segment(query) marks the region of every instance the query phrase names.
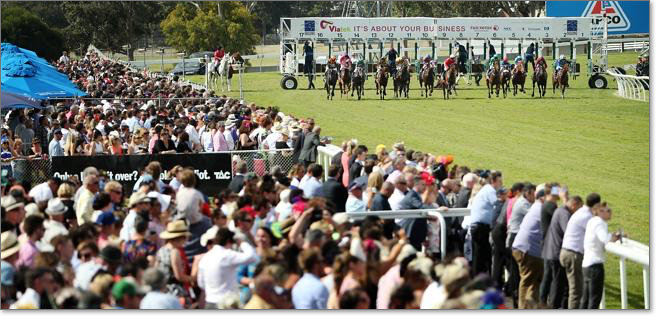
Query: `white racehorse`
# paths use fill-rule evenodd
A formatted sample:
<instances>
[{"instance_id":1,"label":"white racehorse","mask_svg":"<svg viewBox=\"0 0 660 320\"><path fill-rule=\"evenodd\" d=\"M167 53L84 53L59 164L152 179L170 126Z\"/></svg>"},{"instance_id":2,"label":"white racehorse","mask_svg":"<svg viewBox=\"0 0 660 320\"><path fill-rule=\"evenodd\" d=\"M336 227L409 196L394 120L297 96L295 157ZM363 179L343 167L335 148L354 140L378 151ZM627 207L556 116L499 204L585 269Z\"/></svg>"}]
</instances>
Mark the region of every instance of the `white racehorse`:
<instances>
[{"instance_id":1,"label":"white racehorse","mask_svg":"<svg viewBox=\"0 0 660 320\"><path fill-rule=\"evenodd\" d=\"M207 64L207 75L209 78L209 83L211 87L216 89L220 88L221 91L225 92L225 86L227 87L227 91L231 91L231 79L228 78L229 69L231 57L229 53L226 53L222 59L218 62L215 61L215 59L210 63Z\"/></svg>"}]
</instances>

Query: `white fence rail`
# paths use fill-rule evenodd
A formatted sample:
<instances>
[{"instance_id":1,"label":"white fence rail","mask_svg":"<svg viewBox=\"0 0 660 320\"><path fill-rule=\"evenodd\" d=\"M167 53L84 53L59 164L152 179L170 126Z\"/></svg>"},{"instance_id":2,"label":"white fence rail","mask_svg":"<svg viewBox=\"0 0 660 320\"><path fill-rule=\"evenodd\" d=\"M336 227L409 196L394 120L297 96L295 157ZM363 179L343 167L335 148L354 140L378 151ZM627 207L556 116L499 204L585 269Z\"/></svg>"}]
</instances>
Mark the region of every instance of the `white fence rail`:
<instances>
[{"instance_id":1,"label":"white fence rail","mask_svg":"<svg viewBox=\"0 0 660 320\"><path fill-rule=\"evenodd\" d=\"M641 77L629 75L620 74L616 69L611 69L607 71L607 74L615 78L617 82L617 94L621 97L627 99L642 101L648 101L648 94L646 88L650 87L649 86L649 76L641 76Z\"/></svg>"},{"instance_id":2,"label":"white fence rail","mask_svg":"<svg viewBox=\"0 0 660 320\"><path fill-rule=\"evenodd\" d=\"M444 258L446 254L446 245L447 225L445 219L453 217L464 217L470 215L470 209L464 208L454 208L446 210L434 209L404 210L390 211L371 211L346 213L351 220L361 220L369 216L377 216L383 219L393 219L416 218L425 219L434 216L438 219L440 226L440 247L441 257Z\"/></svg>"},{"instance_id":3,"label":"white fence rail","mask_svg":"<svg viewBox=\"0 0 660 320\"><path fill-rule=\"evenodd\" d=\"M323 180L327 179L328 175L329 166L331 165L332 158L338 153L342 152L342 149L340 147L330 144L325 145L317 147L318 154L317 155L317 163L323 167L324 171Z\"/></svg>"},{"instance_id":4,"label":"white fence rail","mask_svg":"<svg viewBox=\"0 0 660 320\"><path fill-rule=\"evenodd\" d=\"M605 247L607 252L619 257L620 284L621 300L621 309L628 309L628 302L627 295L628 291L627 284L626 261L628 260L642 265L643 269L642 278L643 276L644 302L644 309L650 309L650 273L649 247L639 242L627 238L623 238L622 242L610 242ZM601 302L601 309L605 309L605 297L603 292L603 298Z\"/></svg>"}]
</instances>

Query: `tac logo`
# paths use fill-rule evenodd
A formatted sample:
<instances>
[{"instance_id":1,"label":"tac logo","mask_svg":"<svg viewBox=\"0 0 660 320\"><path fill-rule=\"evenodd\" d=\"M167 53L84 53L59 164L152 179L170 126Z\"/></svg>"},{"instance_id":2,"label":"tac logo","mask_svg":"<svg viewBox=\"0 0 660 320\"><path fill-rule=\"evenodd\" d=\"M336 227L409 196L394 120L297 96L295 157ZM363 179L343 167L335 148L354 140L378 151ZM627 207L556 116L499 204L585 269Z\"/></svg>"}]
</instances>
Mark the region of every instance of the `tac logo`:
<instances>
[{"instance_id":1,"label":"tac logo","mask_svg":"<svg viewBox=\"0 0 660 320\"><path fill-rule=\"evenodd\" d=\"M599 25L602 21L602 14L605 13L607 18L608 26L608 31L627 31L630 27L630 22L628 18L617 1L590 1L582 14L583 17L587 17L592 16L592 25Z\"/></svg>"}]
</instances>

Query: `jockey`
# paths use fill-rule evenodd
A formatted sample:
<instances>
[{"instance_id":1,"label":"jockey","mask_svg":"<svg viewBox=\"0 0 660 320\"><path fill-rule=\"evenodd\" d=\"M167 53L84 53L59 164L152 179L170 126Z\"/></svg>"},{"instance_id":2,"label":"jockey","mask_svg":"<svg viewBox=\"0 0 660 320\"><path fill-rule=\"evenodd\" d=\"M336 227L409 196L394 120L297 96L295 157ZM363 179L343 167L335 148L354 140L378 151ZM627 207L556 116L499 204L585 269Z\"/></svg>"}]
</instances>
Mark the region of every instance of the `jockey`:
<instances>
[{"instance_id":1,"label":"jockey","mask_svg":"<svg viewBox=\"0 0 660 320\"><path fill-rule=\"evenodd\" d=\"M378 63L378 70L383 69L381 68L389 67L387 61L385 57L383 57L383 59L382 57Z\"/></svg>"},{"instance_id":2,"label":"jockey","mask_svg":"<svg viewBox=\"0 0 660 320\"><path fill-rule=\"evenodd\" d=\"M336 58L333 54L328 60L328 62L326 66L326 71L328 71L330 69L337 69Z\"/></svg>"},{"instance_id":3,"label":"jockey","mask_svg":"<svg viewBox=\"0 0 660 320\"><path fill-rule=\"evenodd\" d=\"M361 59L360 59L356 61L356 66L364 69L365 68L365 64L363 60Z\"/></svg>"},{"instance_id":4,"label":"jockey","mask_svg":"<svg viewBox=\"0 0 660 320\"><path fill-rule=\"evenodd\" d=\"M452 53L449 57L444 60L444 68L443 77L444 79L445 75L450 68L450 67L456 63L456 58L455 54Z\"/></svg>"},{"instance_id":5,"label":"jockey","mask_svg":"<svg viewBox=\"0 0 660 320\"><path fill-rule=\"evenodd\" d=\"M561 54L558 60L555 60L554 65L555 69L555 73L568 63L568 62L563 54Z\"/></svg>"},{"instance_id":6,"label":"jockey","mask_svg":"<svg viewBox=\"0 0 660 320\"><path fill-rule=\"evenodd\" d=\"M508 58L509 57L505 56L504 57L500 64L502 69L505 69L509 70L511 66L509 62L508 63Z\"/></svg>"},{"instance_id":7,"label":"jockey","mask_svg":"<svg viewBox=\"0 0 660 320\"><path fill-rule=\"evenodd\" d=\"M346 69L350 70L352 65L351 58L346 54L342 54L340 57L340 66L341 66L340 70L342 70Z\"/></svg>"},{"instance_id":8,"label":"jockey","mask_svg":"<svg viewBox=\"0 0 660 320\"><path fill-rule=\"evenodd\" d=\"M499 54L495 54L495 55L491 57L489 64L490 66L489 70L491 70L493 69L495 64L499 64L500 58Z\"/></svg>"},{"instance_id":9,"label":"jockey","mask_svg":"<svg viewBox=\"0 0 660 320\"><path fill-rule=\"evenodd\" d=\"M221 48L215 50L214 55L214 59L216 64L224 57L225 53L224 49L223 47L219 47Z\"/></svg>"},{"instance_id":10,"label":"jockey","mask_svg":"<svg viewBox=\"0 0 660 320\"><path fill-rule=\"evenodd\" d=\"M543 69L545 69L547 68L547 64L543 56L541 56L537 58L535 63L535 67L541 65Z\"/></svg>"},{"instance_id":11,"label":"jockey","mask_svg":"<svg viewBox=\"0 0 660 320\"><path fill-rule=\"evenodd\" d=\"M432 60L431 55L427 54L424 58L423 60L423 64L422 69L429 68Z\"/></svg>"}]
</instances>

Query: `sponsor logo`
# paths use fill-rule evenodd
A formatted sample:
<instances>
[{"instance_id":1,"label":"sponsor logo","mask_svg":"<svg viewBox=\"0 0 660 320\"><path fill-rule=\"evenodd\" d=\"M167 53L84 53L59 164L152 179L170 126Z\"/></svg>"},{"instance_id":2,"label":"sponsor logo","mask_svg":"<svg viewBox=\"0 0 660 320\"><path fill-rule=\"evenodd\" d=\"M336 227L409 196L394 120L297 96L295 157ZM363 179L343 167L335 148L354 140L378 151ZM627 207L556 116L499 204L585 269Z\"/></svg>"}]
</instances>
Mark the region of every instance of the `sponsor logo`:
<instances>
[{"instance_id":1,"label":"sponsor logo","mask_svg":"<svg viewBox=\"0 0 660 320\"><path fill-rule=\"evenodd\" d=\"M493 31L498 31L499 30L499 26L495 25L493 25L492 28Z\"/></svg>"},{"instance_id":2,"label":"sponsor logo","mask_svg":"<svg viewBox=\"0 0 660 320\"><path fill-rule=\"evenodd\" d=\"M464 32L465 30L465 26L438 26L438 31L441 32Z\"/></svg>"},{"instance_id":3,"label":"sponsor logo","mask_svg":"<svg viewBox=\"0 0 660 320\"><path fill-rule=\"evenodd\" d=\"M313 20L305 20L304 23L304 29L305 35L314 35L315 31L316 22Z\"/></svg>"},{"instance_id":4,"label":"sponsor logo","mask_svg":"<svg viewBox=\"0 0 660 320\"><path fill-rule=\"evenodd\" d=\"M631 24L628 18L617 1L590 1L584 10L581 16L586 17L592 17L592 27L600 25L603 19L603 14L606 14L606 17L609 31L626 31L630 28Z\"/></svg>"},{"instance_id":5,"label":"sponsor logo","mask_svg":"<svg viewBox=\"0 0 660 320\"><path fill-rule=\"evenodd\" d=\"M513 29L510 27L503 27L503 30L507 31L511 31Z\"/></svg>"},{"instance_id":6,"label":"sponsor logo","mask_svg":"<svg viewBox=\"0 0 660 320\"><path fill-rule=\"evenodd\" d=\"M331 32L338 32L336 33L343 32L351 32L351 30L349 27L345 27L335 26L333 22L325 20L321 20L320 23L320 28L325 30L329 30Z\"/></svg>"},{"instance_id":7,"label":"sponsor logo","mask_svg":"<svg viewBox=\"0 0 660 320\"><path fill-rule=\"evenodd\" d=\"M566 30L568 35L577 35L578 27L578 21L576 20L567 20L566 26Z\"/></svg>"}]
</instances>

